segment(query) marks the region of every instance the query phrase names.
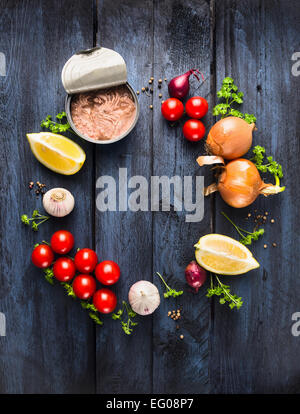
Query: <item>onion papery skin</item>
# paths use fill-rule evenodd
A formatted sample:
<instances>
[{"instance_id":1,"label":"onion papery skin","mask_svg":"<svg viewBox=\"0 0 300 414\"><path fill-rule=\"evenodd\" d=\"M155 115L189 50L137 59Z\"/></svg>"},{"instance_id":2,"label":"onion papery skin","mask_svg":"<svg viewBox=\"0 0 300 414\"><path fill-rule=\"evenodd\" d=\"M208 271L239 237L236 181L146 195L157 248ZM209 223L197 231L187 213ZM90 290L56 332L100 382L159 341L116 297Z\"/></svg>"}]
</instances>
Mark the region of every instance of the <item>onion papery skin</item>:
<instances>
[{"instance_id":1,"label":"onion papery skin","mask_svg":"<svg viewBox=\"0 0 300 414\"><path fill-rule=\"evenodd\" d=\"M224 158L230 160L238 158L242 156L248 152L252 144L252 133L255 127L254 123L250 124L238 117L227 117L220 120L210 129L206 143L209 151L213 154Z\"/></svg>"},{"instance_id":2,"label":"onion papery skin","mask_svg":"<svg viewBox=\"0 0 300 414\"><path fill-rule=\"evenodd\" d=\"M224 167L222 167L223 170L219 178L217 188L224 201L229 205L235 208L241 208L246 207L253 203L262 191L262 190L270 185L263 182L255 165L247 159L240 158L230 162Z\"/></svg>"}]
</instances>

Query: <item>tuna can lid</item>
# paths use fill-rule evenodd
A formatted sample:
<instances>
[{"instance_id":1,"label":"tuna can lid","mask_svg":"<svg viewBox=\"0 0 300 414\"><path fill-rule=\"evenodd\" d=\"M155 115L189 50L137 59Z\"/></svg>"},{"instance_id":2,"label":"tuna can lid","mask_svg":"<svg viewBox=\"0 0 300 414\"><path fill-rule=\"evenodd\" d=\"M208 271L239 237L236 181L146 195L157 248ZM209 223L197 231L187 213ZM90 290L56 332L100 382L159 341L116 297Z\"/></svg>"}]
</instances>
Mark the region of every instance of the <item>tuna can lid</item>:
<instances>
[{"instance_id":1,"label":"tuna can lid","mask_svg":"<svg viewBox=\"0 0 300 414\"><path fill-rule=\"evenodd\" d=\"M64 88L68 94L91 91L92 90L106 88L127 83L127 73L126 64L123 58L120 54L113 50L101 47L96 47L94 48L81 51L73 55L66 63L63 68L61 77Z\"/></svg>"}]
</instances>

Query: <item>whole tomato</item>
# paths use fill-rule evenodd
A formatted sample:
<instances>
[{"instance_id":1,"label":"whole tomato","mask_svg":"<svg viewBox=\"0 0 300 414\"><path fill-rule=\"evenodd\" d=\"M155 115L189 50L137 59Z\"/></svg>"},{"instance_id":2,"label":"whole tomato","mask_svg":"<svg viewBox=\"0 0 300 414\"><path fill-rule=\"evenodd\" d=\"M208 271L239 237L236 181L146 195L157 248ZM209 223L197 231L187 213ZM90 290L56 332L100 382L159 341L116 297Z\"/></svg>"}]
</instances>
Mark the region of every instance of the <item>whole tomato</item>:
<instances>
[{"instance_id":1,"label":"whole tomato","mask_svg":"<svg viewBox=\"0 0 300 414\"><path fill-rule=\"evenodd\" d=\"M52 235L50 243L53 250L55 252L59 254L66 254L73 248L74 244L74 238L72 234L68 231L64 230L59 230Z\"/></svg>"},{"instance_id":2,"label":"whole tomato","mask_svg":"<svg viewBox=\"0 0 300 414\"><path fill-rule=\"evenodd\" d=\"M95 268L98 261L98 259L97 255L94 250L88 248L84 248L79 250L76 254L74 259L77 270L81 273L91 273Z\"/></svg>"},{"instance_id":3,"label":"whole tomato","mask_svg":"<svg viewBox=\"0 0 300 414\"><path fill-rule=\"evenodd\" d=\"M48 245L44 244L39 244L41 245L36 246L33 251L31 257L31 259L34 265L40 268L45 268L49 267L52 263L54 259L54 255L52 250Z\"/></svg>"},{"instance_id":4,"label":"whole tomato","mask_svg":"<svg viewBox=\"0 0 300 414\"><path fill-rule=\"evenodd\" d=\"M184 112L184 108L183 104L179 99L175 98L170 98L163 102L161 106L161 111L164 118L169 121L175 121L179 120L182 116Z\"/></svg>"},{"instance_id":5,"label":"whole tomato","mask_svg":"<svg viewBox=\"0 0 300 414\"><path fill-rule=\"evenodd\" d=\"M186 103L185 106L185 110L188 116L195 119L199 119L206 115L208 111L208 105L207 100L202 97L198 96L190 98Z\"/></svg>"},{"instance_id":6,"label":"whole tomato","mask_svg":"<svg viewBox=\"0 0 300 414\"><path fill-rule=\"evenodd\" d=\"M74 280L72 285L74 293L80 299L88 299L92 297L96 290L96 282L93 276L85 274L81 274L77 276L76 276Z\"/></svg>"},{"instance_id":7,"label":"whole tomato","mask_svg":"<svg viewBox=\"0 0 300 414\"><path fill-rule=\"evenodd\" d=\"M95 275L98 281L105 285L111 285L115 283L119 280L120 274L120 269L118 265L118 264L113 261L109 260L107 260L100 262L96 267L95 271Z\"/></svg>"},{"instance_id":8,"label":"whole tomato","mask_svg":"<svg viewBox=\"0 0 300 414\"><path fill-rule=\"evenodd\" d=\"M109 313L113 312L117 304L117 297L111 290L104 288L95 292L93 298L93 303L94 305L100 313Z\"/></svg>"},{"instance_id":9,"label":"whole tomato","mask_svg":"<svg viewBox=\"0 0 300 414\"><path fill-rule=\"evenodd\" d=\"M205 135L205 128L204 124L200 121L196 119L191 119L187 121L186 121L183 127L183 133L186 139L190 141L195 142L201 140Z\"/></svg>"},{"instance_id":10,"label":"whole tomato","mask_svg":"<svg viewBox=\"0 0 300 414\"><path fill-rule=\"evenodd\" d=\"M53 267L53 271L54 277L58 280L62 282L66 282L72 280L75 275L76 271L76 268L74 262L71 258L67 257L62 257L58 259L54 263Z\"/></svg>"}]
</instances>

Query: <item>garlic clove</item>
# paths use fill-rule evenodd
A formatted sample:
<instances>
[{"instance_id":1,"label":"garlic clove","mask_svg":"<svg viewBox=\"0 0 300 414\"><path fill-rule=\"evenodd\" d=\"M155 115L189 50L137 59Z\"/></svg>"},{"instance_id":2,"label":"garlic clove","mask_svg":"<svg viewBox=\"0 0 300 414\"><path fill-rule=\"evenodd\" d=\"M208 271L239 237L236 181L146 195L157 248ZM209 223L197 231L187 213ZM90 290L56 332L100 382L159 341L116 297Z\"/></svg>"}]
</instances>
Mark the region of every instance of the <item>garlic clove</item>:
<instances>
[{"instance_id":1,"label":"garlic clove","mask_svg":"<svg viewBox=\"0 0 300 414\"><path fill-rule=\"evenodd\" d=\"M156 310L160 303L160 295L158 290L156 286L152 283L148 281L142 280L132 285L129 291L128 297L130 305L134 312L138 314L143 316L151 314Z\"/></svg>"},{"instance_id":2,"label":"garlic clove","mask_svg":"<svg viewBox=\"0 0 300 414\"><path fill-rule=\"evenodd\" d=\"M51 215L55 217L63 217L69 214L74 208L75 202L73 195L67 190L63 188L53 188L46 192L43 197L43 206L46 212Z\"/></svg>"}]
</instances>

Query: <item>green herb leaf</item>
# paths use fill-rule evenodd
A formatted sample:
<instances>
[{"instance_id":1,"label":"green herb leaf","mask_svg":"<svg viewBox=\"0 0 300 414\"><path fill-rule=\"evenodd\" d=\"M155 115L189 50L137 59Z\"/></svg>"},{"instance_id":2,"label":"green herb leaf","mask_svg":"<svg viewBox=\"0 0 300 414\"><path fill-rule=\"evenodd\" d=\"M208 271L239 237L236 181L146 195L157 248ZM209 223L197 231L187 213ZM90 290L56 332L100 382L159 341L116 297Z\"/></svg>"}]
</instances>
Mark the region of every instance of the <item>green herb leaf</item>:
<instances>
[{"instance_id":1,"label":"green herb leaf","mask_svg":"<svg viewBox=\"0 0 300 414\"><path fill-rule=\"evenodd\" d=\"M49 114L41 123L41 127L48 129L53 133L65 132L69 130L70 132L74 133L71 128L69 122L62 123L53 121L51 116ZM55 116L60 121L64 118L66 118L66 112L63 111Z\"/></svg>"},{"instance_id":2,"label":"green herb leaf","mask_svg":"<svg viewBox=\"0 0 300 414\"><path fill-rule=\"evenodd\" d=\"M264 147L258 145L253 148L253 151L254 157L250 159L253 161L256 166L258 170L264 173L268 172L276 178L279 179L283 178L282 166L274 160L272 156L268 156L267 159L268 163L267 164L263 164L264 159L266 151Z\"/></svg>"},{"instance_id":3,"label":"green herb leaf","mask_svg":"<svg viewBox=\"0 0 300 414\"><path fill-rule=\"evenodd\" d=\"M48 268L44 269L44 273L46 281L52 285L54 285L54 276L52 268Z\"/></svg>"},{"instance_id":4,"label":"green herb leaf","mask_svg":"<svg viewBox=\"0 0 300 414\"><path fill-rule=\"evenodd\" d=\"M175 298L183 294L183 291L177 291L174 289L170 288L170 286L168 286L163 277L159 272L156 272L156 273L160 278L164 284L167 290L164 294L165 299L166 298L173 297Z\"/></svg>"},{"instance_id":5,"label":"green herb leaf","mask_svg":"<svg viewBox=\"0 0 300 414\"><path fill-rule=\"evenodd\" d=\"M37 209L36 208L33 212L31 217L29 219L28 215L25 214L21 215L21 219L22 223L26 225L30 225L30 222L32 222L31 225L32 230L34 231L38 231L38 227L41 223L42 224L50 218L49 216L41 215ZM38 220L38 224L37 222Z\"/></svg>"},{"instance_id":6,"label":"green herb leaf","mask_svg":"<svg viewBox=\"0 0 300 414\"><path fill-rule=\"evenodd\" d=\"M95 313L91 312L89 312L89 315L92 320L97 324L102 326L103 324L103 323L100 319Z\"/></svg>"},{"instance_id":7,"label":"green herb leaf","mask_svg":"<svg viewBox=\"0 0 300 414\"><path fill-rule=\"evenodd\" d=\"M81 304L82 308L88 310L92 310L94 312L98 312L97 308L92 304L84 301L81 301Z\"/></svg>"},{"instance_id":8,"label":"green herb leaf","mask_svg":"<svg viewBox=\"0 0 300 414\"><path fill-rule=\"evenodd\" d=\"M133 322L132 320L136 315L136 314L132 309L130 305L125 301L123 301L122 304L122 308L117 311L116 313L112 313L112 319L114 320L118 320L121 322L121 326L125 334L130 335L133 331L133 327L139 324L137 322ZM125 311L127 314L127 322L126 320ZM121 317L125 316L125 320Z\"/></svg>"},{"instance_id":9,"label":"green herb leaf","mask_svg":"<svg viewBox=\"0 0 300 414\"><path fill-rule=\"evenodd\" d=\"M247 245L251 245L253 241L257 241L259 237L263 235L264 233L264 229L262 228L256 230L252 232L245 230L238 226L222 211L221 214L231 223L242 238L239 240L241 244Z\"/></svg>"},{"instance_id":10,"label":"green herb leaf","mask_svg":"<svg viewBox=\"0 0 300 414\"><path fill-rule=\"evenodd\" d=\"M22 214L24 215L21 215L21 219L22 223L26 224L24 225L29 225L30 223L28 216L26 214Z\"/></svg>"},{"instance_id":11,"label":"green herb leaf","mask_svg":"<svg viewBox=\"0 0 300 414\"><path fill-rule=\"evenodd\" d=\"M215 295L220 297L219 302L221 304L229 303L228 304L231 310L236 307L239 310L243 303L242 298L230 292L230 288L228 285L224 285L220 280L216 274L215 276L217 283L216 287L213 282L213 280L211 277L211 287L207 289L207 293L206 295L207 297L211 297Z\"/></svg>"},{"instance_id":12,"label":"green herb leaf","mask_svg":"<svg viewBox=\"0 0 300 414\"><path fill-rule=\"evenodd\" d=\"M224 100L225 102L220 103L216 105L213 109L213 116L219 116L220 114L221 118L228 116L233 116L238 117L244 119L248 123L256 123L256 118L254 115L246 113L244 114L231 106L235 103L239 105L243 103L243 96L244 96L243 92L238 91L238 87L234 84L234 80L230 77L226 77L223 81L221 88L217 93L217 97Z\"/></svg>"},{"instance_id":13,"label":"green herb leaf","mask_svg":"<svg viewBox=\"0 0 300 414\"><path fill-rule=\"evenodd\" d=\"M68 296L70 296L75 299L76 297L76 296L72 287L72 285L69 285L71 284L65 282L61 282L61 284L66 290Z\"/></svg>"}]
</instances>

